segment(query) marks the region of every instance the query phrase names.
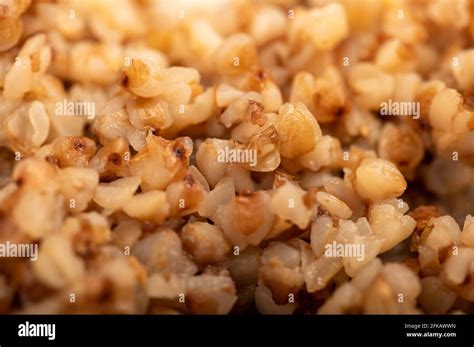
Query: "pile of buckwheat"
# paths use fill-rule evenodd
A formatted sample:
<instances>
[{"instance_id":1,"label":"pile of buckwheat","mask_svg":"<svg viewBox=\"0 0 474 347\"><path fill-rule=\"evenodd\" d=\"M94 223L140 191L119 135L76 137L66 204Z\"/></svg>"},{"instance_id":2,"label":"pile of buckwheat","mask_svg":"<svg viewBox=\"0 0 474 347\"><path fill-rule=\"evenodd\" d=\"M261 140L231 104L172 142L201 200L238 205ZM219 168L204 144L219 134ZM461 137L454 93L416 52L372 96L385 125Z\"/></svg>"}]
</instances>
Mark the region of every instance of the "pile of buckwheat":
<instances>
[{"instance_id":1,"label":"pile of buckwheat","mask_svg":"<svg viewBox=\"0 0 474 347\"><path fill-rule=\"evenodd\" d=\"M0 0L0 313L149 313L225 314L229 313L310 314L472 313L474 309L474 31L474 0L253 0Z\"/></svg>"}]
</instances>

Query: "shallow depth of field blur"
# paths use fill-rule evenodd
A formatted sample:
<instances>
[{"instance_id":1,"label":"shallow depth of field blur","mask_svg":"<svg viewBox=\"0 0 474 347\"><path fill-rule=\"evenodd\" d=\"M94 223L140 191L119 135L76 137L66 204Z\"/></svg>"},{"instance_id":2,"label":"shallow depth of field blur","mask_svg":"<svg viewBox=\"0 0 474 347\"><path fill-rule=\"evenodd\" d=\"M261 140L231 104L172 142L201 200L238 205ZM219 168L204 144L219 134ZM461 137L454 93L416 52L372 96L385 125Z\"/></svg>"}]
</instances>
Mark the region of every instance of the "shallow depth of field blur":
<instances>
[{"instance_id":1,"label":"shallow depth of field blur","mask_svg":"<svg viewBox=\"0 0 474 347\"><path fill-rule=\"evenodd\" d=\"M55 0L0 0L0 313L269 314L430 314L473 313L474 305L474 0Z\"/></svg>"}]
</instances>

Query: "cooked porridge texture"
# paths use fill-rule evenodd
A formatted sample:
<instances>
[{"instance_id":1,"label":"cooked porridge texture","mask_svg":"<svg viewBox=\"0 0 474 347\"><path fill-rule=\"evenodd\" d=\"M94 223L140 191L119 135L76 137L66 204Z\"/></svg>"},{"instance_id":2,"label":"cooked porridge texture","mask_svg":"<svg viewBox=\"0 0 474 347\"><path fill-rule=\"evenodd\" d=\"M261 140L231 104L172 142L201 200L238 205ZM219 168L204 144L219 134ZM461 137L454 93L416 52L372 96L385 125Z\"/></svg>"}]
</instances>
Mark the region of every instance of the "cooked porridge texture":
<instances>
[{"instance_id":1,"label":"cooked porridge texture","mask_svg":"<svg viewBox=\"0 0 474 347\"><path fill-rule=\"evenodd\" d=\"M0 313L269 314L439 314L474 313L474 0L56 0L0 0Z\"/></svg>"}]
</instances>

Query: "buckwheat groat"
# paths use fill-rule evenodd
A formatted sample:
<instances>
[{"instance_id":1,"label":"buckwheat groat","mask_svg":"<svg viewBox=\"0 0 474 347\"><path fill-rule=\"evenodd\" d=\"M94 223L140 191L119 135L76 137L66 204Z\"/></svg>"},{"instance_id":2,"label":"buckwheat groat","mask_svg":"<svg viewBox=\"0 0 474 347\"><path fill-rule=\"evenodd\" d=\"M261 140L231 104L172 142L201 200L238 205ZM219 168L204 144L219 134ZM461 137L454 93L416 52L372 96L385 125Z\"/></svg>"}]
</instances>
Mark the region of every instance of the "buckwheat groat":
<instances>
[{"instance_id":1,"label":"buckwheat groat","mask_svg":"<svg viewBox=\"0 0 474 347\"><path fill-rule=\"evenodd\" d=\"M379 159L365 158L355 172L355 188L358 194L364 199L372 201L377 201L390 198L394 198L400 196L406 188L407 184L402 174L398 170L396 166L390 162Z\"/></svg>"},{"instance_id":2,"label":"buckwheat groat","mask_svg":"<svg viewBox=\"0 0 474 347\"><path fill-rule=\"evenodd\" d=\"M0 243L37 247L37 255L0 257L0 313L224 314L257 312L264 314L433 314L474 313L474 1L290 0L175 0L57 0L0 0Z\"/></svg>"}]
</instances>

